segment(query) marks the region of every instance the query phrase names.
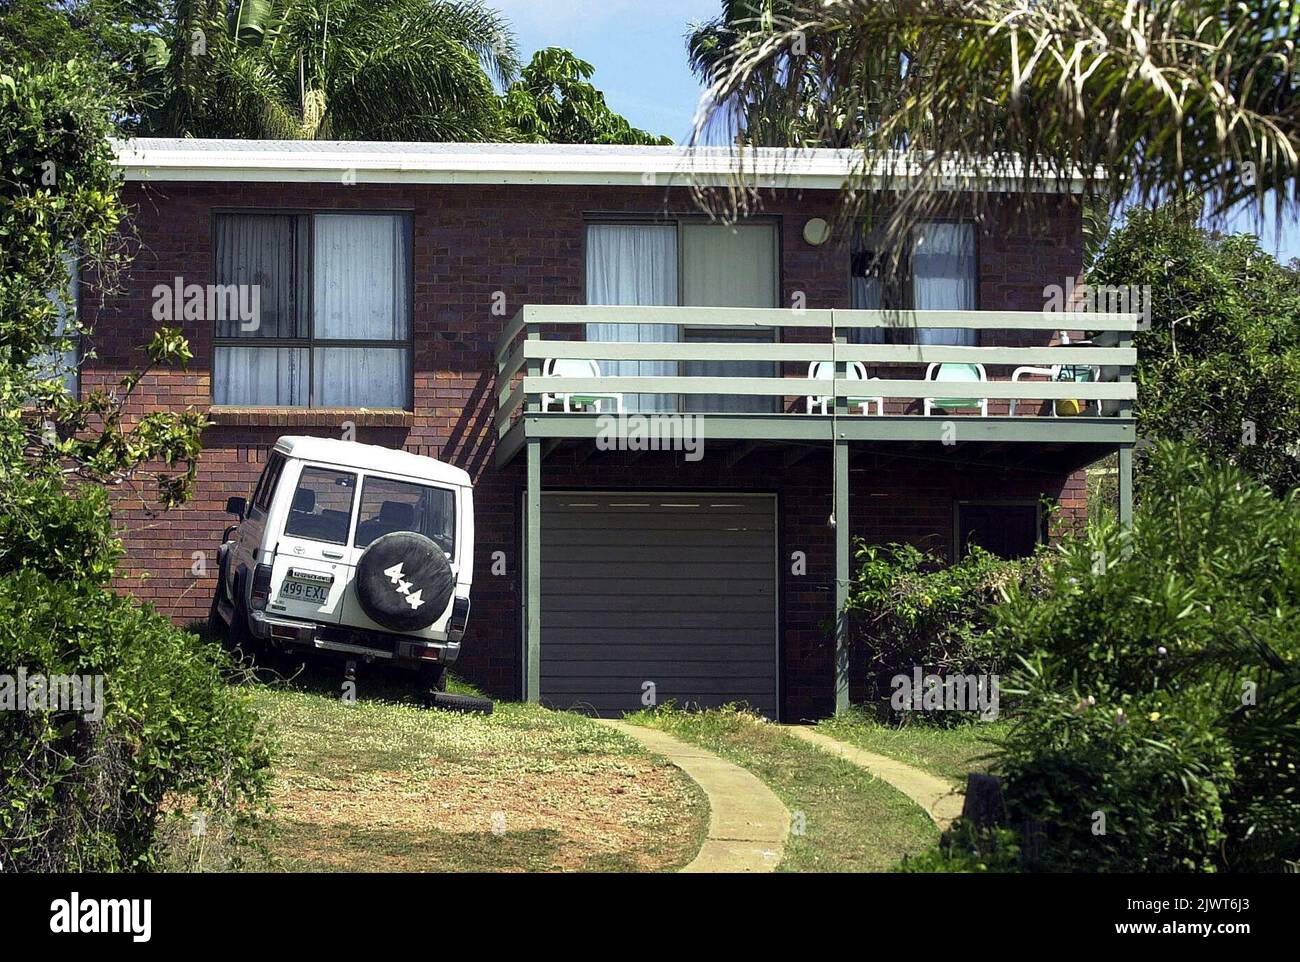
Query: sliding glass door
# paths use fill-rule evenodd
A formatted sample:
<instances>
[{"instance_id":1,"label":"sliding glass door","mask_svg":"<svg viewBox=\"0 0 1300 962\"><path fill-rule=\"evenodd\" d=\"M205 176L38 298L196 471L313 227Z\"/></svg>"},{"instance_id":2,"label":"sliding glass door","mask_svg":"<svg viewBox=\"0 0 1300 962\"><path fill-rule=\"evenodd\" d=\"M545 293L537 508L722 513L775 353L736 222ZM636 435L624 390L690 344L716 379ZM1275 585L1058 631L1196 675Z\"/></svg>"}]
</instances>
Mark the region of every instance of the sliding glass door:
<instances>
[{"instance_id":1,"label":"sliding glass door","mask_svg":"<svg viewBox=\"0 0 1300 962\"><path fill-rule=\"evenodd\" d=\"M774 308L778 302L777 236L775 223L746 224L734 226L687 222L681 226L683 289L683 302L692 306ZM732 413L775 411L775 397L732 395L688 395L683 397L683 409L692 412ZM686 361L684 373L693 376L734 377L774 377L777 373L773 362L737 361ZM756 333L732 328L690 328L685 339L704 342L771 342L773 332Z\"/></svg>"},{"instance_id":2,"label":"sliding glass door","mask_svg":"<svg viewBox=\"0 0 1300 962\"><path fill-rule=\"evenodd\" d=\"M589 224L587 230L587 304L772 308L779 304L776 223L761 223L732 226L685 221L667 224ZM673 325L596 323L585 326L588 341L653 341L746 342L771 340L771 336L730 328L679 328ZM602 374L625 376L775 376L776 368L771 362L719 361L601 361ZM638 394L625 397L626 410L645 412L735 412L775 410L775 399L761 397L686 395L679 402L676 396Z\"/></svg>"},{"instance_id":3,"label":"sliding glass door","mask_svg":"<svg viewBox=\"0 0 1300 962\"><path fill-rule=\"evenodd\" d=\"M678 303L678 241L676 225L627 224L590 224L587 229L586 262L586 299L588 304L606 305L674 306ZM671 325L598 323L585 326L587 341L624 342L669 342L677 340L677 328ZM672 361L606 361L599 362L602 374L613 376L673 376L677 374L677 363ZM632 412L665 412L675 410L675 397L671 395L629 394L624 397L625 410Z\"/></svg>"}]
</instances>

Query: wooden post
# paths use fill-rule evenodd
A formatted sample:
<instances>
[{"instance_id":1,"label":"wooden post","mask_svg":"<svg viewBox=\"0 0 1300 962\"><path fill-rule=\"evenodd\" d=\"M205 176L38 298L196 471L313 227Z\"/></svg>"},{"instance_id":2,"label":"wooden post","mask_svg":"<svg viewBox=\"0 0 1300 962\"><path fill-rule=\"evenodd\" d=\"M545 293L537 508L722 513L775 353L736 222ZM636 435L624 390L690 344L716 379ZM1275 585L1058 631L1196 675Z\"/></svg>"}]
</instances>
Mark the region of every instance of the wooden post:
<instances>
[{"instance_id":1,"label":"wooden post","mask_svg":"<svg viewBox=\"0 0 1300 962\"><path fill-rule=\"evenodd\" d=\"M835 710L837 714L849 709L849 642L845 610L848 600L850 572L849 499L849 457L848 442L838 436L834 442L835 575L836 635L835 658Z\"/></svg>"},{"instance_id":2,"label":"wooden post","mask_svg":"<svg viewBox=\"0 0 1300 962\"><path fill-rule=\"evenodd\" d=\"M1131 527L1133 520L1133 445L1123 445L1118 452L1118 480L1119 518L1122 525ZM1132 344L1132 332L1124 331L1118 336L1118 343L1121 348L1130 348ZM1133 416L1132 402L1121 402L1120 417L1131 420ZM1126 366L1121 369L1119 378L1120 382L1130 382L1132 378L1132 369Z\"/></svg>"},{"instance_id":3,"label":"wooden post","mask_svg":"<svg viewBox=\"0 0 1300 962\"><path fill-rule=\"evenodd\" d=\"M540 699L540 643L542 503L541 488L542 439L538 437L526 437L526 467L525 616L525 700L536 704ZM541 404L536 396L525 396L524 416L527 434L529 418L534 421ZM537 377L541 372L538 359L529 358L524 372L527 377ZM525 322L524 331L525 340L532 341L538 340L540 335L537 325Z\"/></svg>"},{"instance_id":4,"label":"wooden post","mask_svg":"<svg viewBox=\"0 0 1300 962\"><path fill-rule=\"evenodd\" d=\"M1127 527L1131 526L1133 522L1133 448L1130 444L1119 448L1118 484L1119 516L1121 524Z\"/></svg>"},{"instance_id":5,"label":"wooden post","mask_svg":"<svg viewBox=\"0 0 1300 962\"><path fill-rule=\"evenodd\" d=\"M525 577L525 635L526 669L525 699L533 704L540 699L540 632L541 536L541 438L528 438L527 445L526 542Z\"/></svg>"},{"instance_id":6,"label":"wooden post","mask_svg":"<svg viewBox=\"0 0 1300 962\"><path fill-rule=\"evenodd\" d=\"M835 563L835 710L837 714L849 709L849 641L845 610L848 601L850 569L849 447L840 425L848 414L847 399L837 393L834 399L835 417L833 421L834 471ZM846 380L846 363L836 356L834 364L835 380L837 386ZM835 346L846 343L847 339L839 330L832 330Z\"/></svg>"}]
</instances>

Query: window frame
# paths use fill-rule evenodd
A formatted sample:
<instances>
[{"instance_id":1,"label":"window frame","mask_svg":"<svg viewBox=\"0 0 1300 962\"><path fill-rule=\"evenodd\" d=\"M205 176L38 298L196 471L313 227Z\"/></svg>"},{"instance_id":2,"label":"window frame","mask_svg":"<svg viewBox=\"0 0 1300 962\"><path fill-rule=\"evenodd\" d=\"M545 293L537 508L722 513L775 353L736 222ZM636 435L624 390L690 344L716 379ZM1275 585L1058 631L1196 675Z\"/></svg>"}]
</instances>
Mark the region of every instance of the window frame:
<instances>
[{"instance_id":1,"label":"window frame","mask_svg":"<svg viewBox=\"0 0 1300 962\"><path fill-rule=\"evenodd\" d=\"M715 220L700 214L656 214L650 213L593 211L584 213L582 225L581 274L578 282L586 305L588 227L604 225L623 226L672 226L676 233L677 287L675 306L699 306L683 304L686 264L681 241L681 227L686 224L717 224ZM735 226L763 225L773 227L776 308L780 309L784 300L783 221L781 215L768 215L749 216Z\"/></svg>"},{"instance_id":2,"label":"window frame","mask_svg":"<svg viewBox=\"0 0 1300 962\"><path fill-rule=\"evenodd\" d=\"M891 307L882 303L882 310L905 311L915 310L915 280L912 262L912 245L910 241L899 262L900 268L897 276L890 279L892 289L897 298L898 304ZM980 279L982 262L982 244L978 221L974 216L928 217L917 224L971 224L974 243L975 297L974 311L982 310L982 295ZM846 278L846 303L852 306L854 273L854 236L849 236ZM886 334L885 344L910 344L914 341L901 339L897 328L885 328ZM853 235L865 230L868 222L864 217L854 220ZM982 344L983 332L976 332Z\"/></svg>"},{"instance_id":3,"label":"window frame","mask_svg":"<svg viewBox=\"0 0 1300 962\"><path fill-rule=\"evenodd\" d=\"M451 495L451 551L443 549L449 560L454 563L455 553L459 546L459 502L458 491L454 486L406 477L364 471L361 476L348 543L348 547L363 552L373 541L363 545L357 544L357 534L362 523L362 515L367 483L372 480L412 485L419 488L436 490Z\"/></svg>"},{"instance_id":4,"label":"window frame","mask_svg":"<svg viewBox=\"0 0 1300 962\"><path fill-rule=\"evenodd\" d=\"M686 260L682 240L684 224L714 225L718 222L704 214L676 213L649 213L601 211L588 211L583 214L580 283L584 305L588 304L587 263L589 227L605 225L674 227L677 279L676 307L693 307L684 303ZM774 309L781 309L785 299L783 245L784 221L780 214L759 214L737 222L736 226L756 225L771 227L774 250ZM687 342L689 332L711 333L711 329L706 324L677 328L682 342ZM768 329L768 340L755 343L782 343L782 328ZM678 394L674 410L678 414L689 413L685 402L688 395ZM780 413L781 398L771 396L772 413ZM774 376L780 376L783 362L773 361Z\"/></svg>"},{"instance_id":5,"label":"window frame","mask_svg":"<svg viewBox=\"0 0 1300 962\"><path fill-rule=\"evenodd\" d=\"M310 462L303 462L298 473L288 504L285 508L284 520L281 529L283 537L347 548L351 540L358 513L358 496L363 472L357 469ZM348 522L344 530L344 540L337 541L289 531L289 525L293 515L292 502L302 484L303 476L309 471L324 473L334 472L338 475L349 475L353 480L353 492L349 502L349 513Z\"/></svg>"},{"instance_id":6,"label":"window frame","mask_svg":"<svg viewBox=\"0 0 1300 962\"><path fill-rule=\"evenodd\" d=\"M1031 507L1035 509L1035 546L1048 543L1045 506L1043 497L1013 497L1009 498L990 498L954 499L953 504L952 555L953 564L966 558L965 545L961 537L962 520L961 513L963 507L999 507L1022 508Z\"/></svg>"},{"instance_id":7,"label":"window frame","mask_svg":"<svg viewBox=\"0 0 1300 962\"><path fill-rule=\"evenodd\" d=\"M257 338L219 336L217 318L209 318L209 333L211 348L209 367L209 395L213 405L218 406L216 401L215 356L218 348L265 348L302 349L307 351L308 371L307 403L302 405L247 405L257 410L275 411L352 410L352 408L330 408L315 404L315 350L324 348L406 349L406 360L404 376L405 394L402 411L414 412L415 319L414 210L409 208L381 209L362 208L341 210L325 208L214 207L209 212L209 260L208 283L215 285L217 263L215 255L216 221L218 217L236 215L305 217L308 237L307 276L305 281L307 333L304 338L261 337ZM397 216L405 220L410 240L408 255L408 333L405 340L342 339L317 339L315 335L315 257L316 241L316 215Z\"/></svg>"}]
</instances>

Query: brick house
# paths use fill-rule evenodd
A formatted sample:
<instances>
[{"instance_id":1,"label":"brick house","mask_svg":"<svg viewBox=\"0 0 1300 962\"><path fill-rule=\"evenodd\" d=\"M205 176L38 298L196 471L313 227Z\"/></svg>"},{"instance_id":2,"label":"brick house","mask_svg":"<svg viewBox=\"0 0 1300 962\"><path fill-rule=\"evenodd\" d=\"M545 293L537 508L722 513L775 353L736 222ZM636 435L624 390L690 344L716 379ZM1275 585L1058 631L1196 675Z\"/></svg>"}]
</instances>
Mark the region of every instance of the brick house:
<instances>
[{"instance_id":1,"label":"brick house","mask_svg":"<svg viewBox=\"0 0 1300 962\"><path fill-rule=\"evenodd\" d=\"M1081 220L1075 198L1063 197L1049 218L1028 224L999 207L983 219L926 225L901 276L880 277L866 229L825 236L850 160L836 151L771 156L761 211L732 228L702 219L684 180L724 176L734 162L729 153L660 148L138 140L118 148L139 243L123 296L81 295L94 349L81 366L81 386L110 385L140 364L160 285L258 284L261 324L248 332L237 318L179 320L195 354L189 370L153 372L140 390L140 410L199 408L210 411L195 501L157 517L123 492L114 510L128 550L123 585L182 624L206 617L215 574L195 574L194 551L214 557L227 496L248 496L277 437L288 434L344 436L443 459L474 478L477 532L472 614L457 670L494 695L611 712L640 706L651 685L657 700L712 704L741 699L784 721L825 715L844 702L854 681L833 618L850 567L850 538L917 543L952 558L972 541L1011 555L1084 516L1084 466L1119 449L1123 506L1131 470L1131 316L1089 317L1090 343L1061 346L1061 320L1043 313L1045 285L1063 285L1081 270ZM627 422L675 424L698 434L699 450L640 450L627 434L608 442L611 412L621 405ZM961 385L962 409L923 384L932 361L968 372L981 363L989 380ZM1079 360L1099 380L1065 384L1011 370ZM1076 399L1093 402L1075 417L1053 416Z\"/></svg>"}]
</instances>

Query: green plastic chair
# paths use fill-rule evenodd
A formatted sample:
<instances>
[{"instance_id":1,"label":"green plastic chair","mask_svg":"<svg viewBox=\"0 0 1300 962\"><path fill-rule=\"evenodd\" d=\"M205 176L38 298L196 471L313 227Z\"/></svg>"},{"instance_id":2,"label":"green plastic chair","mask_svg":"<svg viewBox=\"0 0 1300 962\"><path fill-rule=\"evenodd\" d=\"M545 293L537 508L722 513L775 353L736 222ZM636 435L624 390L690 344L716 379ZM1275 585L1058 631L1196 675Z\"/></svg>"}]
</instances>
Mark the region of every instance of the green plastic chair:
<instances>
[{"instance_id":1,"label":"green plastic chair","mask_svg":"<svg viewBox=\"0 0 1300 962\"><path fill-rule=\"evenodd\" d=\"M964 383L986 382L988 378L984 366L979 363L945 363L933 362L927 368L925 380L939 382ZM928 397L924 399L924 415L928 417L933 410L949 411L976 407L980 409L981 416L988 417L988 398L942 398Z\"/></svg>"}]
</instances>

